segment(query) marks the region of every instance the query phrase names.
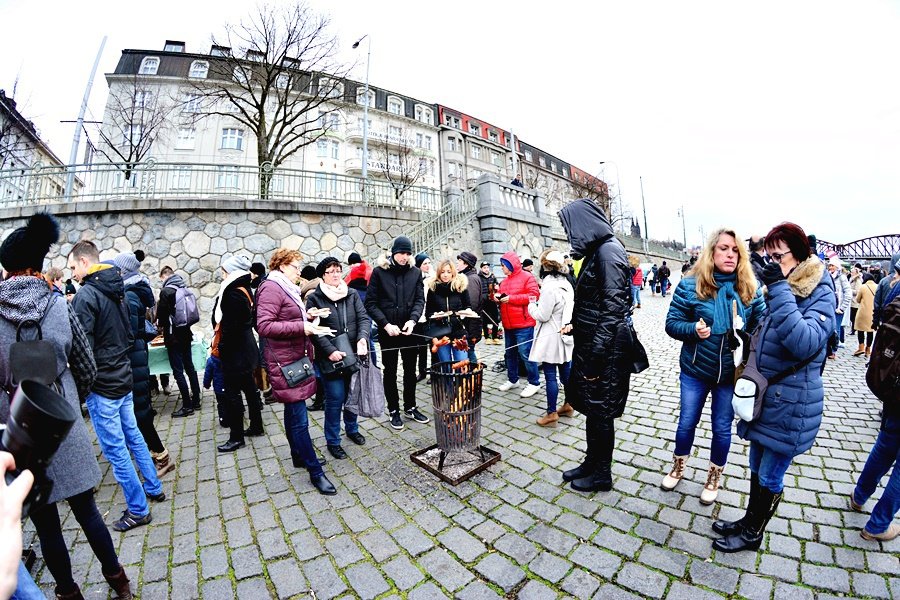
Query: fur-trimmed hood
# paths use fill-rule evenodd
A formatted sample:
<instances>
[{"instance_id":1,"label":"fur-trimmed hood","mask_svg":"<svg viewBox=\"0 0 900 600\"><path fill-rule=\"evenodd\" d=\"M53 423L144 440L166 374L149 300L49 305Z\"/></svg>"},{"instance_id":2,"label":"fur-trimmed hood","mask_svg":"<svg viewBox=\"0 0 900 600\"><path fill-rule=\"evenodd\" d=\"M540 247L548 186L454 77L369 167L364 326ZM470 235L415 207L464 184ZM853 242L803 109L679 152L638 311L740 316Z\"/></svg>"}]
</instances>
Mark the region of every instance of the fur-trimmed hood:
<instances>
[{"instance_id":1,"label":"fur-trimmed hood","mask_svg":"<svg viewBox=\"0 0 900 600\"><path fill-rule=\"evenodd\" d=\"M816 287L822 280L826 273L826 267L824 262L816 256L812 255L800 264L790 273L786 279L794 295L801 298L806 298L810 296ZM768 286L762 286L763 296L768 295Z\"/></svg>"}]
</instances>

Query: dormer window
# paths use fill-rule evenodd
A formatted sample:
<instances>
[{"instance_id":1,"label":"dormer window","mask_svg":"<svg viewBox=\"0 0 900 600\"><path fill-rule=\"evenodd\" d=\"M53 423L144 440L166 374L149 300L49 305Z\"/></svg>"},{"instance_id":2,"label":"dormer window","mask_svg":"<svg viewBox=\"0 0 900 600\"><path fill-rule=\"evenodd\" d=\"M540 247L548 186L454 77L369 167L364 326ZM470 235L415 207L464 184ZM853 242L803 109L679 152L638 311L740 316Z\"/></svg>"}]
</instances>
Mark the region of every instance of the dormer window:
<instances>
[{"instance_id":1,"label":"dormer window","mask_svg":"<svg viewBox=\"0 0 900 600\"><path fill-rule=\"evenodd\" d=\"M263 62L265 58L265 54L263 52L255 50L248 50L246 56L248 60L256 62Z\"/></svg>"},{"instance_id":2,"label":"dormer window","mask_svg":"<svg viewBox=\"0 0 900 600\"><path fill-rule=\"evenodd\" d=\"M139 73L141 75L153 75L157 74L159 63L160 62L158 57L145 57L142 61L140 66Z\"/></svg>"},{"instance_id":3,"label":"dormer window","mask_svg":"<svg viewBox=\"0 0 900 600\"><path fill-rule=\"evenodd\" d=\"M328 98L339 98L343 96L343 84L335 80L323 77L318 80L319 86L319 95L322 95Z\"/></svg>"},{"instance_id":4,"label":"dormer window","mask_svg":"<svg viewBox=\"0 0 900 600\"><path fill-rule=\"evenodd\" d=\"M357 89L356 103L360 105L366 105L366 91L364 87L361 87ZM368 93L368 106L373 108L375 100L375 92L370 89Z\"/></svg>"},{"instance_id":5,"label":"dormer window","mask_svg":"<svg viewBox=\"0 0 900 600\"><path fill-rule=\"evenodd\" d=\"M189 78L196 78L203 79L207 78L209 67L208 61L202 61L196 60L191 63L189 74Z\"/></svg>"},{"instance_id":6,"label":"dormer window","mask_svg":"<svg viewBox=\"0 0 900 600\"><path fill-rule=\"evenodd\" d=\"M177 41L171 41L167 40L164 47L164 52L174 52L183 53L185 50L185 43Z\"/></svg>"},{"instance_id":7,"label":"dormer window","mask_svg":"<svg viewBox=\"0 0 900 600\"><path fill-rule=\"evenodd\" d=\"M387 106L388 112L395 115L404 115L404 102L400 99L391 95L388 99Z\"/></svg>"},{"instance_id":8,"label":"dormer window","mask_svg":"<svg viewBox=\"0 0 900 600\"><path fill-rule=\"evenodd\" d=\"M211 47L210 54L212 56L225 57L229 57L231 54L231 48L223 46L218 45L214 45Z\"/></svg>"},{"instance_id":9,"label":"dormer window","mask_svg":"<svg viewBox=\"0 0 900 600\"><path fill-rule=\"evenodd\" d=\"M481 128L479 124L470 121L469 126L469 132L472 134L477 135L481 135Z\"/></svg>"}]
</instances>

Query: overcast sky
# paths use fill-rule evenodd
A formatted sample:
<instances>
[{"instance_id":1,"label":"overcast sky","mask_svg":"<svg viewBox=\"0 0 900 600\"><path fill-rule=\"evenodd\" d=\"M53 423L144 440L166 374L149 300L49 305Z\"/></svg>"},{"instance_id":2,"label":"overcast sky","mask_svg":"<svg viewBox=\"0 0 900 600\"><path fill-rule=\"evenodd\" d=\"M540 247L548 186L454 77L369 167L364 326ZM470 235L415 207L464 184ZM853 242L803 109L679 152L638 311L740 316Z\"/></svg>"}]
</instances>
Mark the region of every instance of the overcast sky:
<instances>
[{"instance_id":1,"label":"overcast sky","mask_svg":"<svg viewBox=\"0 0 900 600\"><path fill-rule=\"evenodd\" d=\"M372 36L371 83L427 101L444 104L514 132L523 140L590 172L602 174L615 186L617 177L624 201L643 222L639 176L642 180L651 238L683 239L678 207L684 205L688 244L700 243L700 233L727 224L743 234L762 233L781 220L793 220L821 239L840 242L899 231L897 202L900 193L900 1L695 2L647 1L551 2L524 9L522 3L461 0L450 4L400 0L389 3L311 0L312 7L331 16L333 31L347 47L347 61L359 58L349 46L365 32ZM61 159L68 161L74 125L58 123L76 118L93 61L103 36L109 36L91 96L89 117L100 121L108 89L102 73L112 72L123 48L161 50L166 39L186 41L188 51L209 52L210 38L224 23L245 17L250 3L231 0L160 0L131 9L121 2L93 0L48 4L31 0L0 0L0 17L6 25L0 40L0 86L9 92L18 76L17 102Z\"/></svg>"}]
</instances>

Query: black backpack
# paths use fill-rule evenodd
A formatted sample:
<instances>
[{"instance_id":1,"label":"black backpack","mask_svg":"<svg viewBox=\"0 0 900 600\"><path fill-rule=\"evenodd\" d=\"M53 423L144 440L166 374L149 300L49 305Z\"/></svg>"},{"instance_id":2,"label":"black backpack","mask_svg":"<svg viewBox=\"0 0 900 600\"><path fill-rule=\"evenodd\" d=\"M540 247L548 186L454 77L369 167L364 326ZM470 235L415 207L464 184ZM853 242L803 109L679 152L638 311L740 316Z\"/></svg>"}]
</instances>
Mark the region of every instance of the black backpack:
<instances>
[{"instance_id":1,"label":"black backpack","mask_svg":"<svg viewBox=\"0 0 900 600\"><path fill-rule=\"evenodd\" d=\"M872 392L887 405L900 403L900 296L888 304L883 310L881 323L876 334L868 368L866 374L866 382Z\"/></svg>"}]
</instances>

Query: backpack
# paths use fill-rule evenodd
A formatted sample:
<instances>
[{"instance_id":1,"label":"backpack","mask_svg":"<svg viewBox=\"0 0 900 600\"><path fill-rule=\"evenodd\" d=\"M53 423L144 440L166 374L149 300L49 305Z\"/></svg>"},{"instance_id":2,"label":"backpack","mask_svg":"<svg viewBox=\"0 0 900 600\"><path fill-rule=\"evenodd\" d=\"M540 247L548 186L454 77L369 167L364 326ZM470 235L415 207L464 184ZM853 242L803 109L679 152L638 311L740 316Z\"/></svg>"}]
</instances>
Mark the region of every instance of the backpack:
<instances>
[{"instance_id":1,"label":"backpack","mask_svg":"<svg viewBox=\"0 0 900 600\"><path fill-rule=\"evenodd\" d=\"M62 394L60 380L61 373L57 373L55 368L49 367L56 364L56 355L54 343L43 339L42 326L47 315L50 311L56 297L52 295L39 321L28 319L18 324L16 328L16 341L8 346L9 357L10 381L12 388L6 390L11 400L13 396L12 390L23 381L28 380L37 382L50 387ZM29 329L34 330L30 337L23 333Z\"/></svg>"},{"instance_id":2,"label":"backpack","mask_svg":"<svg viewBox=\"0 0 900 600\"><path fill-rule=\"evenodd\" d=\"M900 404L900 297L885 306L883 313L883 319L876 334L868 368L866 372L866 383L875 396L882 400L886 404ZM894 287L900 287L899 283Z\"/></svg>"},{"instance_id":3,"label":"backpack","mask_svg":"<svg viewBox=\"0 0 900 600\"><path fill-rule=\"evenodd\" d=\"M188 288L184 287L176 288L174 309L170 319L173 327L187 327L199 322L200 318L196 297Z\"/></svg>"},{"instance_id":4,"label":"backpack","mask_svg":"<svg viewBox=\"0 0 900 600\"><path fill-rule=\"evenodd\" d=\"M665 279L669 278L671 274L670 270L667 266L663 266L658 269L657 274L660 279Z\"/></svg>"}]
</instances>

